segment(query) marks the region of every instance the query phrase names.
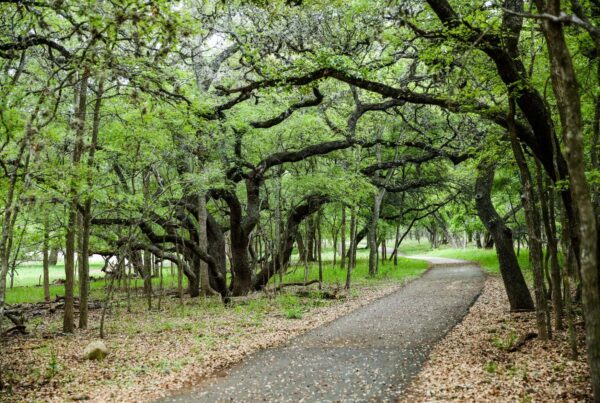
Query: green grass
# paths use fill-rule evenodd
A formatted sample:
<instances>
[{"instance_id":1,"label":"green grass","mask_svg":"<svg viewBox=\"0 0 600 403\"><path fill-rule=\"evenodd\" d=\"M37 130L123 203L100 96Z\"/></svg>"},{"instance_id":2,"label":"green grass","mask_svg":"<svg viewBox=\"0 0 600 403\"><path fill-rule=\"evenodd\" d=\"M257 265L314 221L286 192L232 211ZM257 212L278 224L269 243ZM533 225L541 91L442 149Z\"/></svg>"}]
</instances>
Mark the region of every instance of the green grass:
<instances>
[{"instance_id":1,"label":"green grass","mask_svg":"<svg viewBox=\"0 0 600 403\"><path fill-rule=\"evenodd\" d=\"M29 262L20 264L16 267L14 281L13 285L16 287L40 285L42 284L42 279L43 267L41 262ZM49 268L49 274L50 282L59 279L64 279L65 275L64 267L64 263L60 263ZM100 262L90 262L90 276L99 277L103 277L104 273L101 270L104 264ZM10 284L10 275L9 275L6 282Z\"/></svg>"},{"instance_id":2,"label":"green grass","mask_svg":"<svg viewBox=\"0 0 600 403\"><path fill-rule=\"evenodd\" d=\"M399 258L397 268L391 262L379 263L379 273L374 278L368 277L368 262L365 257L369 251L360 250L358 254L359 259L352 277L353 284L393 281L398 281L421 274L427 267L427 263L410 259ZM36 279L31 286L17 286L7 290L6 304L30 303L44 301L43 288L37 285ZM330 261L325 261L323 265L324 283L333 286L344 286L346 277L346 270L339 269L339 262L335 269ZM284 277L284 282L302 282L304 278L304 267L295 263ZM104 297L106 283L104 279L90 282L91 298L100 299ZM169 267L164 267L163 272L163 284L165 288L174 288L177 284L177 276L175 271L172 276ZM21 268L19 272L23 275L22 279L28 278L33 279L41 272L41 268L34 265L29 265ZM53 300L57 296L64 296L64 285L50 285L50 293ZM318 267L316 263L311 263L309 271L309 281L318 279ZM53 269L54 278L64 278L64 267L57 267ZM136 289L142 288L143 283L142 279L137 278L132 280L130 286ZM155 289L159 286L160 278L152 278ZM184 287L188 286L184 275ZM76 296L78 292L77 286L75 290Z\"/></svg>"},{"instance_id":3,"label":"green grass","mask_svg":"<svg viewBox=\"0 0 600 403\"><path fill-rule=\"evenodd\" d=\"M499 264L495 249L490 249L467 248L463 249L437 249L424 254L428 256L442 257L466 260L476 262L489 273L499 275ZM527 281L531 280L532 274L529 261L528 252L526 249L521 249L520 253L517 257L520 266Z\"/></svg>"},{"instance_id":4,"label":"green grass","mask_svg":"<svg viewBox=\"0 0 600 403\"><path fill-rule=\"evenodd\" d=\"M432 248L430 244L427 240L421 240L419 243L415 240L408 239L403 241L399 248L400 252L407 255L411 255L422 254L432 251Z\"/></svg>"},{"instance_id":5,"label":"green grass","mask_svg":"<svg viewBox=\"0 0 600 403\"><path fill-rule=\"evenodd\" d=\"M368 259L362 258L357 260L357 264L352 274L352 282L355 284L377 281L387 281L392 280L399 281L408 278L420 275L428 266L426 262L404 258L398 258L398 266L394 266L392 262L379 263L378 274L374 277L368 276ZM323 263L323 283L333 285L344 285L346 280L347 273L346 269L340 269L339 264L333 269L331 260ZM304 282L304 265L295 263L288 271L284 277L284 283L300 282ZM314 280L318 280L318 265L312 262L309 266L308 281ZM279 281L275 277L272 281Z\"/></svg>"},{"instance_id":6,"label":"green grass","mask_svg":"<svg viewBox=\"0 0 600 403\"><path fill-rule=\"evenodd\" d=\"M44 301L43 287L37 285L37 280L34 286L16 286L11 289L7 289L6 300L6 304L30 303ZM99 299L103 298L105 294L106 282L104 278L90 282L90 290L91 298L95 299ZM171 276L170 268L166 266L163 270L163 285L165 289L176 287L177 283L177 276L176 271ZM58 296L64 296L64 284L50 285L50 290L51 300ZM139 278L135 278L131 280L130 285L132 288L139 289L143 286L143 280ZM153 286L156 290L159 287L160 279L156 277L152 279ZM64 278L64 268L61 276L55 271L56 278ZM187 282L184 275L183 281L184 287L187 287ZM78 295L79 286L75 286L75 295ZM105 274L98 270L101 276ZM125 287L123 279L122 287ZM115 287L119 284L115 281ZM98 274L96 278L100 277Z\"/></svg>"}]
</instances>

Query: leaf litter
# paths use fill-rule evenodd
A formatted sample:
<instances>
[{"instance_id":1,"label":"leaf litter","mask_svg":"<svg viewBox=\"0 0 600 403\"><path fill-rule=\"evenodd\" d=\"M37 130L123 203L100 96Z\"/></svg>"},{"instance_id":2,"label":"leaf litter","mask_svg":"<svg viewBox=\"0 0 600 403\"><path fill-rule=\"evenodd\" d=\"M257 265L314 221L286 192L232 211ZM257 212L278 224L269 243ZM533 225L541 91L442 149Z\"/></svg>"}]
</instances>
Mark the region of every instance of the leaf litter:
<instances>
[{"instance_id":1,"label":"leaf litter","mask_svg":"<svg viewBox=\"0 0 600 403\"><path fill-rule=\"evenodd\" d=\"M177 299L165 298L162 311L147 311L143 297L132 299L132 311L128 313L124 302L117 304L107 316L107 337L105 341L110 353L103 361L90 361L83 358L83 351L90 342L98 339L99 310L90 311L90 330L78 330L72 335L60 334L62 319L61 312L50 314L29 325L31 335L8 338L0 343L0 366L1 380L0 401L12 402L21 401L87 401L102 402L106 401L135 402L151 400L199 383L204 379L238 363L250 354L261 349L278 346L292 338L331 321L373 301L399 289L402 283L379 285L362 285L336 299L316 299L312 297L297 297L291 288L283 296L274 298L260 297L234 303L232 307L225 307L216 299L186 299L182 307ZM303 314L291 318L284 312L290 303Z\"/></svg>"},{"instance_id":2,"label":"leaf litter","mask_svg":"<svg viewBox=\"0 0 600 403\"><path fill-rule=\"evenodd\" d=\"M432 349L429 359L400 400L404 402L427 401L469 401L488 402L511 401L554 401L577 402L593 401L588 365L586 359L584 324L579 316L575 321L579 355L577 359L572 359L566 331L553 332L553 339L544 341L534 338L527 341L514 352L508 352L520 336L536 332L535 313L511 313L501 280L497 277L489 277L481 294L461 323L456 326Z\"/></svg>"}]
</instances>

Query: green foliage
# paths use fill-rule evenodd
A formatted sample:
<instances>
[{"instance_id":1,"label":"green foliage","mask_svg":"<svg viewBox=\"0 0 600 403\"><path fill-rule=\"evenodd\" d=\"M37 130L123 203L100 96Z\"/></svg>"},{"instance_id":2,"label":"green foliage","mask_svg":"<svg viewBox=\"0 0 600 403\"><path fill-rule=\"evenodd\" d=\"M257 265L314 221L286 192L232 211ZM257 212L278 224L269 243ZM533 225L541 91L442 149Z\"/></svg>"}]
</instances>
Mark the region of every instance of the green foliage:
<instances>
[{"instance_id":1,"label":"green foliage","mask_svg":"<svg viewBox=\"0 0 600 403\"><path fill-rule=\"evenodd\" d=\"M494 336L492 340L492 345L497 348L506 351L513 347L518 338L518 334L514 331L511 330L511 331L507 337Z\"/></svg>"},{"instance_id":2,"label":"green foliage","mask_svg":"<svg viewBox=\"0 0 600 403\"><path fill-rule=\"evenodd\" d=\"M488 361L484 366L484 370L489 373L491 374L495 374L497 370L498 366L498 364L497 363L493 361Z\"/></svg>"},{"instance_id":3,"label":"green foliage","mask_svg":"<svg viewBox=\"0 0 600 403\"><path fill-rule=\"evenodd\" d=\"M45 375L44 375L47 380L52 380L55 376L59 374L62 368L58 361L58 358L56 352L52 347L50 350L50 355L48 363L45 371Z\"/></svg>"}]
</instances>

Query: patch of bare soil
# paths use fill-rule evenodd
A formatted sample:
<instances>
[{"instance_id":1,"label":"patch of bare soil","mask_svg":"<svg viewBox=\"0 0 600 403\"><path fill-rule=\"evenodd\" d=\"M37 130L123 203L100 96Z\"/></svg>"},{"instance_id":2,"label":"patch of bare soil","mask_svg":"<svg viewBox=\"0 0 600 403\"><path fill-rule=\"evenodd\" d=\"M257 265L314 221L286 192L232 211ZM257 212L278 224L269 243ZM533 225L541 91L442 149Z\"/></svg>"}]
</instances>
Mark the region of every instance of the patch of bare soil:
<instances>
[{"instance_id":1,"label":"patch of bare soil","mask_svg":"<svg viewBox=\"0 0 600 403\"><path fill-rule=\"evenodd\" d=\"M510 313L507 299L500 278L490 277L486 282L484 290L463 321L432 349L430 358L401 400L405 402L426 401L476 401L480 402L517 401L591 401L592 392L586 359L584 332L580 318L576 319L579 356L577 360L572 360L566 332L554 333L554 340L542 341L536 338L529 339L515 351L510 352L522 336L536 331L534 313Z\"/></svg>"},{"instance_id":2,"label":"patch of bare soil","mask_svg":"<svg viewBox=\"0 0 600 403\"><path fill-rule=\"evenodd\" d=\"M60 327L60 314L49 315L38 322L31 335L12 338L0 343L0 369L3 388L0 392L0 401L75 401L79 400L133 402L149 400L168 394L174 390L193 385L207 376L231 366L257 350L277 346L296 336L346 314L401 287L400 282L392 285L361 286L339 299L319 299L298 297L289 290L287 295L271 298L251 298L227 308L215 300L186 300L184 306L179 306L179 301L167 297L161 312L145 311L143 297L134 300L131 313L127 312L125 304L114 308L108 319L108 336L105 342L111 352L103 361L91 361L83 359L83 351L88 343L98 338L99 311L90 312L90 323L95 327L86 331L80 330L71 336L57 334Z\"/></svg>"}]
</instances>

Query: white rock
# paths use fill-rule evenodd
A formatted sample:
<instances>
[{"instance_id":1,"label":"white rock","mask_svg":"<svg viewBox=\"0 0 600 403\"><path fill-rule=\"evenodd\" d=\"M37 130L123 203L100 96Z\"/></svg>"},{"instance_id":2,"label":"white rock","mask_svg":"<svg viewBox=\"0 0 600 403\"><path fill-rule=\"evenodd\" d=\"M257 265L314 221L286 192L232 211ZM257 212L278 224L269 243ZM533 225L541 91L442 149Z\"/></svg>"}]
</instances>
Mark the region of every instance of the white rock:
<instances>
[{"instance_id":1,"label":"white rock","mask_svg":"<svg viewBox=\"0 0 600 403\"><path fill-rule=\"evenodd\" d=\"M108 348L103 341L94 341L87 345L84 351L84 358L91 360L101 360L107 356L109 352Z\"/></svg>"}]
</instances>

